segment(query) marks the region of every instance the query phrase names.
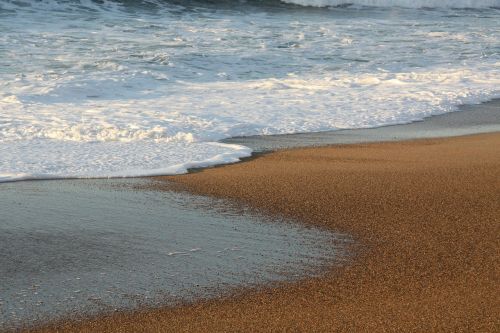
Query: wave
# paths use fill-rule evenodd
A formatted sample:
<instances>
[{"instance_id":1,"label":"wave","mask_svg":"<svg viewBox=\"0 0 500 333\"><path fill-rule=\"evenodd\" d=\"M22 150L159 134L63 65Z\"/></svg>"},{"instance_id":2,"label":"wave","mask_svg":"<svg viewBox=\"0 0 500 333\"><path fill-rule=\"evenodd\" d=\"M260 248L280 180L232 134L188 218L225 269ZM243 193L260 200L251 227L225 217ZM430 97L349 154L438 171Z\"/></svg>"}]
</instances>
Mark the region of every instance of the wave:
<instances>
[{"instance_id":1,"label":"wave","mask_svg":"<svg viewBox=\"0 0 500 333\"><path fill-rule=\"evenodd\" d=\"M229 0L143 0L137 1L123 0L41 0L34 2L30 0L0 0L0 10L14 10L22 8L28 8L60 11L68 9L73 10L90 10L94 11L111 10L127 7L160 8L166 5L180 8L197 7L206 5L213 7L221 6L227 8L232 8L244 5L259 6L281 6L292 5L306 7L334 7L355 6L378 7L426 8L440 8L473 9L495 8L500 9L500 0L243 0L239 1Z\"/></svg>"},{"instance_id":2,"label":"wave","mask_svg":"<svg viewBox=\"0 0 500 333\"><path fill-rule=\"evenodd\" d=\"M378 7L394 7L417 8L489 8L493 7L497 8L500 7L500 0L346 0L282 0L283 2L302 6L319 7L331 7L347 5L369 6Z\"/></svg>"}]
</instances>

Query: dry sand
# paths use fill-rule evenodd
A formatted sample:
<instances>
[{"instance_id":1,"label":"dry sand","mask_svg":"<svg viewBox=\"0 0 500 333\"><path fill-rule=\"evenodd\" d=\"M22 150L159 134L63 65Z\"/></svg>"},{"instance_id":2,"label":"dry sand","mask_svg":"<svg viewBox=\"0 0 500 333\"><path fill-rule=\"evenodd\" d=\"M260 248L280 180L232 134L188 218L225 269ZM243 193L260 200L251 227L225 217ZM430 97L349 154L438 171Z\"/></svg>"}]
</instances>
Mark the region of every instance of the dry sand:
<instances>
[{"instance_id":1,"label":"dry sand","mask_svg":"<svg viewBox=\"0 0 500 333\"><path fill-rule=\"evenodd\" d=\"M459 332L463 331L500 332L500 133L464 137L391 143L363 144L279 151L242 163L175 177L163 177L190 191L241 201L271 214L279 214L297 218L304 223L351 234L361 246L350 265L332 270L326 277L262 291L254 291L235 298L202 302L193 306L141 312L134 314L118 314L82 323L69 323L59 326L59 331L96 332L156 332L179 331L199 332L216 331L299 331L303 332L326 331L372 332L377 331L418 332L441 331ZM51 327L39 332L52 332Z\"/></svg>"}]
</instances>

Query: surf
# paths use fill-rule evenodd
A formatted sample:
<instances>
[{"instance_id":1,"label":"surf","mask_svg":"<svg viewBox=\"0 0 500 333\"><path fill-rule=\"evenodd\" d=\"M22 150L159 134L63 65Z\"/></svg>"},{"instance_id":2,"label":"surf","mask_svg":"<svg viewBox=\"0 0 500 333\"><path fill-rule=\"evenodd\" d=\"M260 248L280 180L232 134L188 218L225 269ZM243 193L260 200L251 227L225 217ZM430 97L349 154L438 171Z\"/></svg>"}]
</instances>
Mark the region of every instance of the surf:
<instances>
[{"instance_id":1,"label":"surf","mask_svg":"<svg viewBox=\"0 0 500 333\"><path fill-rule=\"evenodd\" d=\"M488 8L493 7L500 8L500 0L346 0L281 0L284 2L302 6L321 7L333 7L347 5L383 7L423 8Z\"/></svg>"},{"instance_id":2,"label":"surf","mask_svg":"<svg viewBox=\"0 0 500 333\"><path fill-rule=\"evenodd\" d=\"M418 121L432 115L456 111L458 105L479 103L500 96L500 59L498 55L500 11L487 9L479 10L444 9L437 10L348 6L314 9L273 1L228 2L142 1L0 1L0 182L29 179L121 177L184 173L190 168L235 162L251 153L250 148L219 143L224 139L237 136L284 134L375 127ZM404 1L359 1L357 5L405 5ZM429 1L415 1L414 5L430 5ZM330 1L325 6L342 3ZM454 1L465 6L467 2Z\"/></svg>"}]
</instances>

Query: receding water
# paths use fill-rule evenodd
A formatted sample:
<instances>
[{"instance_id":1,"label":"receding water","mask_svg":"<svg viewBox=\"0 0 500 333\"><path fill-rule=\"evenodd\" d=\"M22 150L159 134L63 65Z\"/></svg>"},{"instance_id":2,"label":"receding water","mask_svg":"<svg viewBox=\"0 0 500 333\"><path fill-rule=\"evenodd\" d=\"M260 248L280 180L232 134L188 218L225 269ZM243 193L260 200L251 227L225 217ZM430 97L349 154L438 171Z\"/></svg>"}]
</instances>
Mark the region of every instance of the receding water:
<instances>
[{"instance_id":1,"label":"receding water","mask_svg":"<svg viewBox=\"0 0 500 333\"><path fill-rule=\"evenodd\" d=\"M455 112L429 117L422 121L405 124L380 127L376 128L318 132L283 135L237 137L224 140L225 143L244 145L256 152L260 152L279 149L327 145L403 140L425 138L436 138L494 132L500 131L500 98L488 102L476 105L463 105L459 107L460 112Z\"/></svg>"},{"instance_id":2,"label":"receding water","mask_svg":"<svg viewBox=\"0 0 500 333\"><path fill-rule=\"evenodd\" d=\"M320 230L302 227L293 223L281 223L259 216L244 208L236 208L224 201L183 194L142 189L150 180L77 180L6 183L0 185L0 329L29 325L76 315L91 315L118 309L132 309L140 305L155 306L219 295L236 287L251 287L259 284L299 278L320 273L326 264L340 263L345 255L342 245L347 237Z\"/></svg>"}]
</instances>

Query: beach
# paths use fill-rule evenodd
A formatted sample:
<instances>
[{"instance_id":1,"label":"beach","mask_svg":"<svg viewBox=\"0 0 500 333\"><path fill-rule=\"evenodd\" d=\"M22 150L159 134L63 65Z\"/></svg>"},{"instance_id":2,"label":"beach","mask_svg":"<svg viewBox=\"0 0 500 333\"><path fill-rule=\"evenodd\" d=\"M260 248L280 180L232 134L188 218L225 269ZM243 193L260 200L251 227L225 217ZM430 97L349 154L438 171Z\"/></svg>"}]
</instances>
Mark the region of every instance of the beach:
<instances>
[{"instance_id":1,"label":"beach","mask_svg":"<svg viewBox=\"0 0 500 333\"><path fill-rule=\"evenodd\" d=\"M0 0L0 313L0 332L388 332L500 332L500 229L500 0L139 0Z\"/></svg>"},{"instance_id":2,"label":"beach","mask_svg":"<svg viewBox=\"0 0 500 333\"><path fill-rule=\"evenodd\" d=\"M228 199L247 204L267 214L292 217L308 225L351 234L356 243L355 255L349 265L331 270L326 276L262 290L244 293L236 297L203 301L188 306L106 316L85 322L70 322L58 325L58 331L77 332L252 331L496 331L500 324L498 292L500 195L500 136L499 132L461 137L380 143L373 143L284 150L264 155L246 162L173 177L164 177L166 189L174 187L193 193ZM46 327L35 332L51 332L54 328Z\"/></svg>"}]
</instances>

